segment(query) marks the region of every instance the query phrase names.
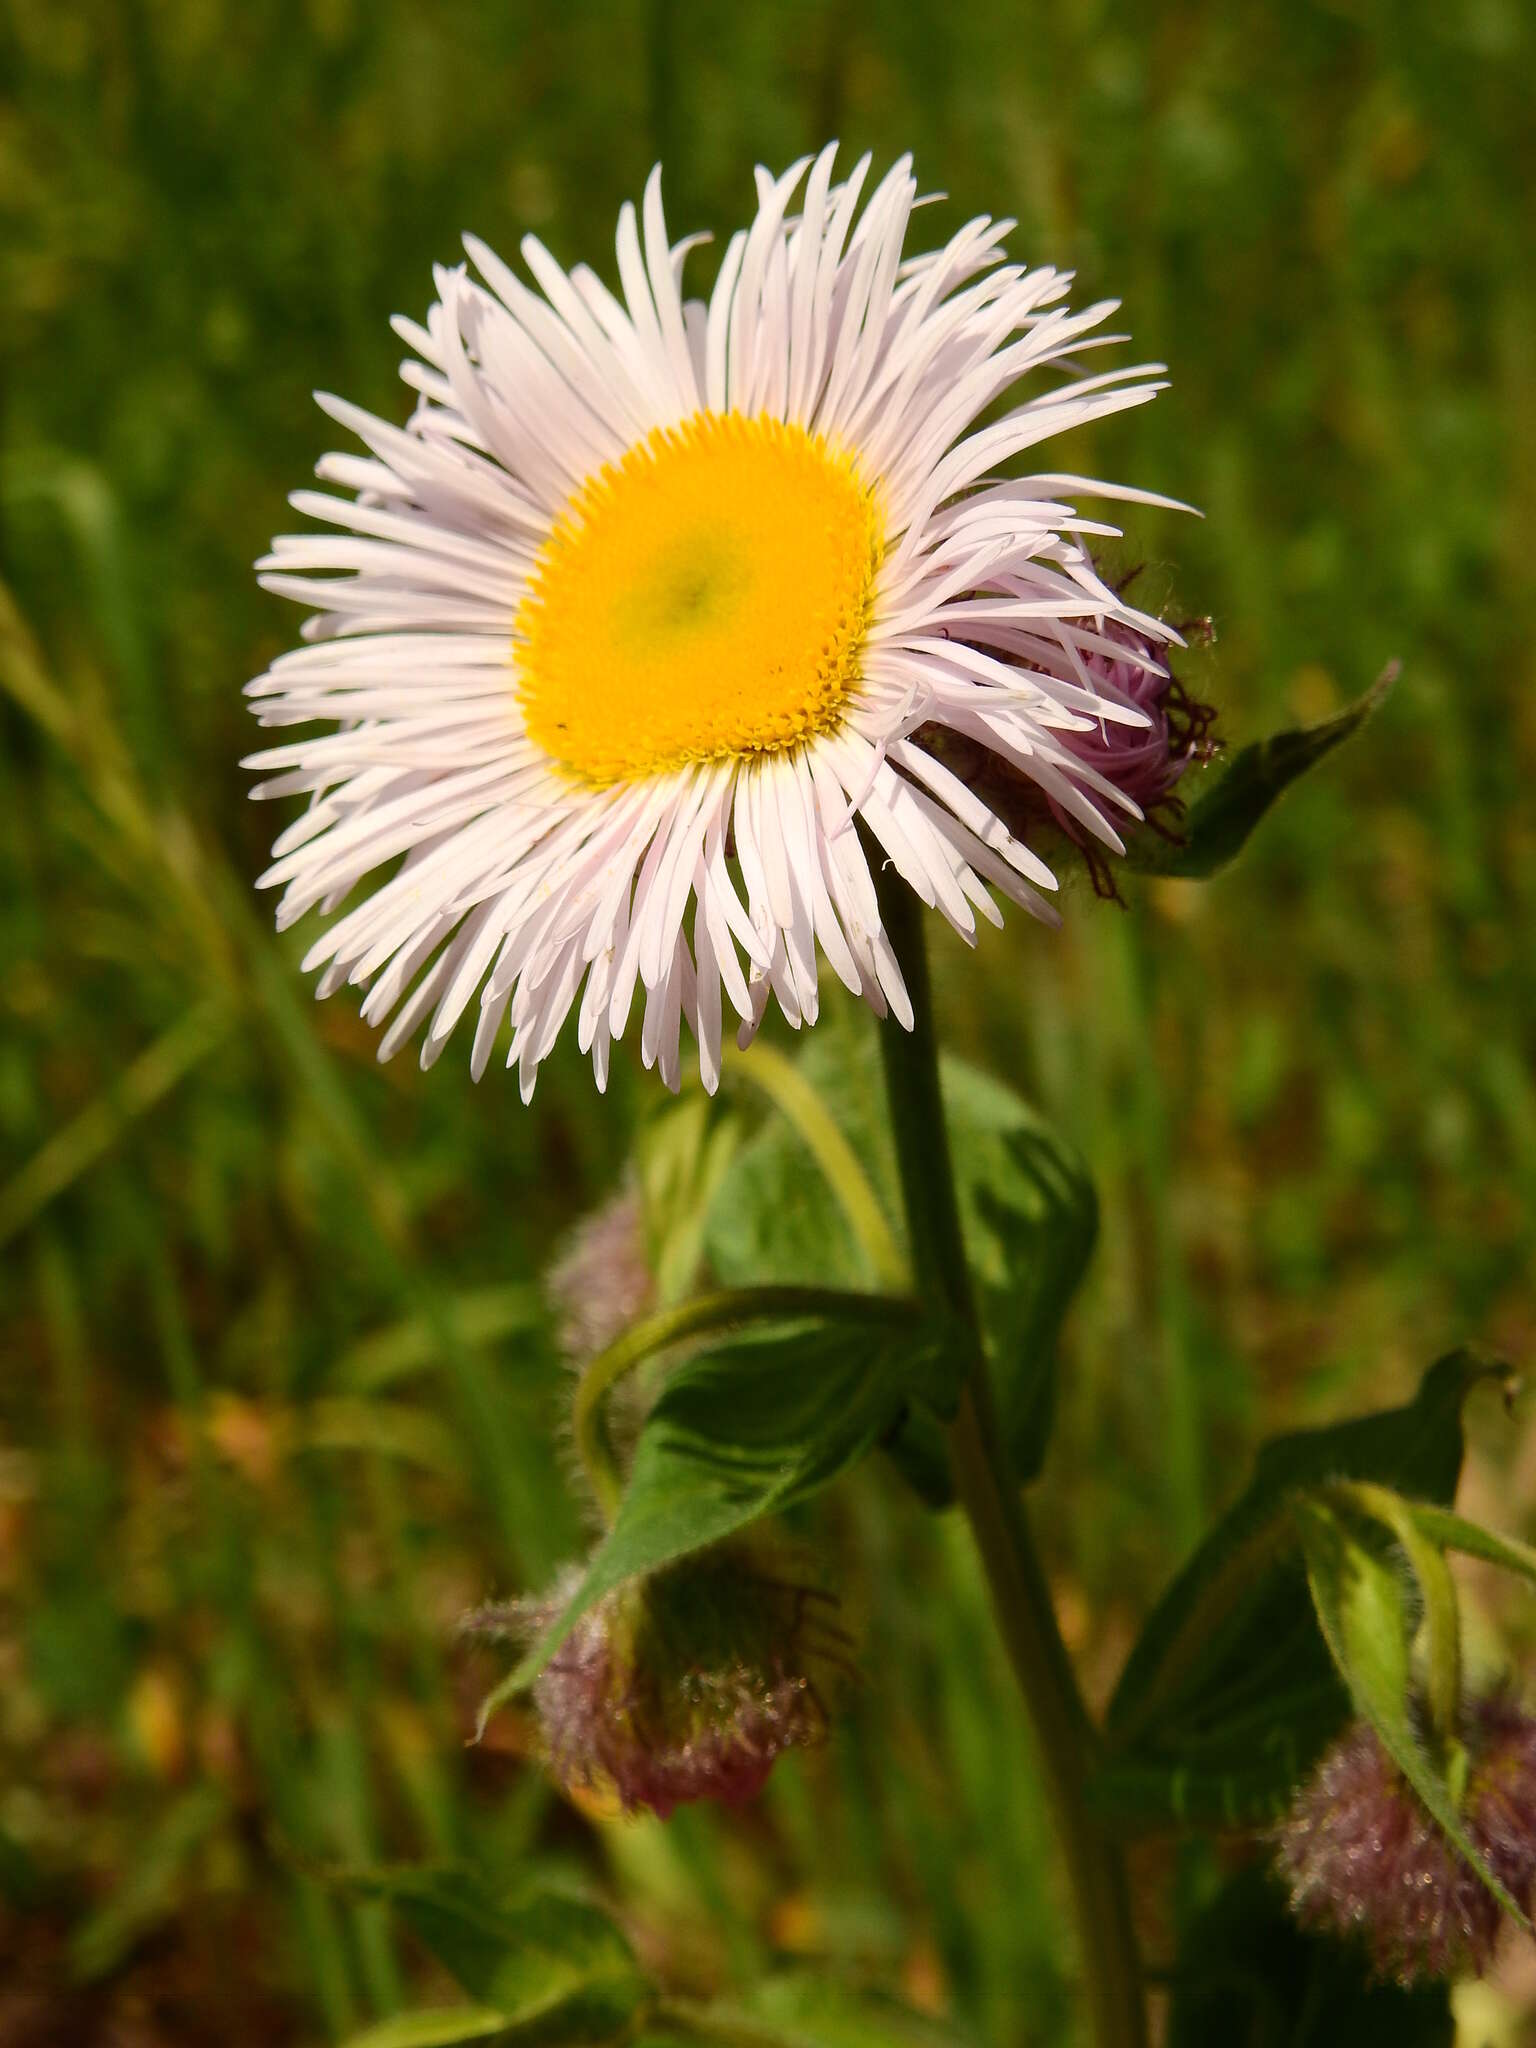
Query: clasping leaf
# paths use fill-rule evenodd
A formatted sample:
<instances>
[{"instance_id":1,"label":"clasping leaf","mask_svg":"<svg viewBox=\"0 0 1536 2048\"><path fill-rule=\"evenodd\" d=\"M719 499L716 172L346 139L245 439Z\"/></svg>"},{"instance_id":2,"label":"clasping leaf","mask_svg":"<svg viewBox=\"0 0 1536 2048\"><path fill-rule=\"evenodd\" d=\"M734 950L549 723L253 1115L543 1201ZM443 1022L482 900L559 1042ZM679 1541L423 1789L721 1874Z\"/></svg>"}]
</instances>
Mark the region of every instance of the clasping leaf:
<instances>
[{"instance_id":1,"label":"clasping leaf","mask_svg":"<svg viewBox=\"0 0 1536 2048\"><path fill-rule=\"evenodd\" d=\"M1127 865L1140 872L1181 879L1207 879L1229 864L1239 853L1268 810L1292 783L1357 731L1387 699L1402 666L1394 660L1363 695L1334 718L1306 727L1283 731L1243 747L1217 781L1202 790L1188 807L1177 842L1148 831L1137 832L1128 844Z\"/></svg>"}]
</instances>

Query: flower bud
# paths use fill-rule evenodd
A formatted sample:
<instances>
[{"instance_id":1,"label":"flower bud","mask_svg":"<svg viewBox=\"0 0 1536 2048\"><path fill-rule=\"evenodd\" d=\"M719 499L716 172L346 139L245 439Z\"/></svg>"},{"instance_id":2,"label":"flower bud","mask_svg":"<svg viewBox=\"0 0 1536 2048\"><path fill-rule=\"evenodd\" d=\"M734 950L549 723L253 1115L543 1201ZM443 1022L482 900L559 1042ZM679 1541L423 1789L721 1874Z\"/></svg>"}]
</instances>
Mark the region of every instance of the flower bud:
<instances>
[{"instance_id":1,"label":"flower bud","mask_svg":"<svg viewBox=\"0 0 1536 2048\"><path fill-rule=\"evenodd\" d=\"M1358 1722L1327 1752L1276 1833L1277 1860L1297 1917L1306 1925L1364 1939L1376 1974L1406 1984L1482 1973L1494 1956L1503 1914L1494 1895L1428 1812L1367 1723ZM1460 1735L1466 1754L1465 1787L1460 1804L1463 1829L1492 1873L1519 1904L1528 1906L1536 1880L1536 1722L1504 1695L1469 1704Z\"/></svg>"},{"instance_id":2,"label":"flower bud","mask_svg":"<svg viewBox=\"0 0 1536 2048\"><path fill-rule=\"evenodd\" d=\"M546 1277L546 1292L558 1318L558 1342L569 1363L579 1366L606 1348L633 1322L648 1311L654 1299L654 1281L648 1254L642 1206L636 1189L628 1185L576 1225Z\"/></svg>"},{"instance_id":3,"label":"flower bud","mask_svg":"<svg viewBox=\"0 0 1536 2048\"><path fill-rule=\"evenodd\" d=\"M620 1587L584 1615L535 1683L533 1693L548 1767L567 1792L615 1801L626 1812L648 1809L664 1819L682 1802L703 1798L734 1807L757 1796L784 1750L818 1745L828 1729L828 1689L848 1668L849 1639L838 1624L838 1602L821 1589L767 1574L754 1551L734 1543ZM522 1631L535 1636L560 1612L580 1582L579 1568L570 1568L542 1600L523 1605Z\"/></svg>"},{"instance_id":4,"label":"flower bud","mask_svg":"<svg viewBox=\"0 0 1536 2048\"><path fill-rule=\"evenodd\" d=\"M1060 733L1061 746L1111 782L1148 817L1165 804L1192 758L1204 758L1211 750L1210 729L1216 717L1212 708L1192 701L1166 665L1166 651L1122 624L1107 622L1099 628L1099 638L1124 652L1091 652L1084 656L1089 682L1101 697L1143 713L1149 722L1139 727L1101 718L1091 730ZM1086 847L1085 827L1052 799L1044 799L1060 829ZM1122 828L1126 819L1110 801L1089 795L1110 823Z\"/></svg>"},{"instance_id":5,"label":"flower bud","mask_svg":"<svg viewBox=\"0 0 1536 2048\"><path fill-rule=\"evenodd\" d=\"M1127 723L1101 715L1082 730L1051 730L1050 741L1134 805L1150 828L1174 838L1180 809L1174 790L1190 761L1207 759L1214 751L1214 709L1191 698L1168 667L1166 646L1118 620L1094 619L1080 622L1100 644L1076 647L1077 660L1033 652L1019 664L1077 687L1086 686L1104 700L1142 714L1141 722ZM1040 782L987 746L935 727L924 727L918 735L993 807L1016 836L1031 841L1043 827L1060 831L1082 854L1098 894L1119 899L1106 847L1082 816L1058 800ZM1081 798L1120 836L1137 828L1137 818L1100 785L1076 784ZM1200 622L1199 633L1209 638L1209 622Z\"/></svg>"}]
</instances>

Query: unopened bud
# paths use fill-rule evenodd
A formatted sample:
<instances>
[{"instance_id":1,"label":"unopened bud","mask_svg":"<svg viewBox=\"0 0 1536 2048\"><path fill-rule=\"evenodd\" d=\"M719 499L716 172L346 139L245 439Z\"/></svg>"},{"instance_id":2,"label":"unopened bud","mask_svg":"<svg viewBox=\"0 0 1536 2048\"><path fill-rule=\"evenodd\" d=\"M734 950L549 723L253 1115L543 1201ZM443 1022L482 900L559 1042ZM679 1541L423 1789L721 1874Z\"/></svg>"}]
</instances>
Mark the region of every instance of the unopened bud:
<instances>
[{"instance_id":1,"label":"unopened bud","mask_svg":"<svg viewBox=\"0 0 1536 2048\"><path fill-rule=\"evenodd\" d=\"M1277 1859L1298 1918L1308 1926L1363 1938L1376 1974L1405 1984L1483 1973L1497 1946L1503 1914L1498 1900L1426 1809L1367 1723L1356 1722L1325 1755L1276 1834ZM1461 1731L1467 1764L1459 1814L1466 1836L1496 1879L1520 1906L1528 1906L1536 1879L1536 1721L1504 1696L1469 1704Z\"/></svg>"},{"instance_id":2,"label":"unopened bud","mask_svg":"<svg viewBox=\"0 0 1536 2048\"><path fill-rule=\"evenodd\" d=\"M1206 760L1215 750L1213 708L1191 698L1168 666L1166 646L1118 620L1087 619L1082 626L1098 645L1076 643L1073 658L1039 649L1019 660L1023 672L1048 673L1062 682L1087 687L1104 701L1142 714L1135 724L1101 715L1081 730L1053 730L1052 741L1103 781L1077 784L1079 796L1120 836L1137 829L1135 817L1101 785L1107 783L1139 811L1148 828L1176 839L1180 808L1174 789L1191 761ZM1085 819L1019 766L1009 762L993 748L940 727L924 727L918 734L995 809L1017 836L1029 840L1043 828L1056 829L1080 850L1099 895L1119 897L1104 845Z\"/></svg>"},{"instance_id":3,"label":"unopened bud","mask_svg":"<svg viewBox=\"0 0 1536 2048\"><path fill-rule=\"evenodd\" d=\"M625 1188L576 1225L546 1277L546 1292L559 1317L558 1342L569 1362L579 1366L602 1351L653 1305L654 1281L648 1256L642 1204L633 1187Z\"/></svg>"},{"instance_id":4,"label":"unopened bud","mask_svg":"<svg viewBox=\"0 0 1536 2048\"><path fill-rule=\"evenodd\" d=\"M734 1807L756 1796L786 1749L819 1745L827 1731L829 1690L848 1669L849 1644L834 1597L818 1588L770 1574L755 1551L732 1544L618 1588L582 1617L535 1683L533 1693L550 1772L568 1792L613 1799L628 1813L646 1808L664 1818L683 1802L708 1798ZM534 1636L560 1612L580 1582L574 1568L540 1601L522 1608L522 1628Z\"/></svg>"},{"instance_id":5,"label":"unopened bud","mask_svg":"<svg viewBox=\"0 0 1536 2048\"><path fill-rule=\"evenodd\" d=\"M1060 745L1108 780L1150 818L1166 803L1192 758L1202 758L1210 752L1214 710L1190 699L1167 665L1166 650L1121 624L1110 622L1099 628L1099 637L1123 652L1086 651L1083 661L1092 687L1105 699L1142 712L1149 722L1139 727L1101 718L1091 730L1060 733ZM1059 827L1083 845L1085 827L1054 801L1045 799ZM1116 828L1124 825L1124 814L1090 791L1089 797Z\"/></svg>"}]
</instances>

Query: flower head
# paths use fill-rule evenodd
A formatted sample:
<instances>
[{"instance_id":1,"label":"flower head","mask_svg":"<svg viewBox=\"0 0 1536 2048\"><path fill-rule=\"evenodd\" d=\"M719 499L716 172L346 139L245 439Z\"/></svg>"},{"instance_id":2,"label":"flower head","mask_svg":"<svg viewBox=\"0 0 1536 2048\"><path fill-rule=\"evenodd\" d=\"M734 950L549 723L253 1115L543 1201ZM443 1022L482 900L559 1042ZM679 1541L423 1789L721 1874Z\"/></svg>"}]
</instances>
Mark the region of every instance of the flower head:
<instances>
[{"instance_id":1,"label":"flower head","mask_svg":"<svg viewBox=\"0 0 1536 2048\"><path fill-rule=\"evenodd\" d=\"M647 1808L665 1819L680 1803L703 1798L734 1806L757 1796L784 1750L819 1744L827 1728L826 1688L845 1668L848 1639L837 1623L837 1601L823 1590L767 1574L753 1551L732 1544L615 1590L585 1614L538 1678L533 1691L549 1770L568 1792L615 1800L626 1813ZM513 1609L511 1633L534 1637L563 1609L580 1580L576 1569L563 1574L545 1598ZM491 1633L507 1633L505 1611L493 1609L468 1624Z\"/></svg>"},{"instance_id":2,"label":"flower head","mask_svg":"<svg viewBox=\"0 0 1536 2048\"><path fill-rule=\"evenodd\" d=\"M1369 1725L1359 1721L1327 1752L1276 1835L1278 1862L1298 1917L1307 1925L1364 1938L1377 1973L1406 1984L1482 1972L1493 1958L1503 1913L1497 1899L1424 1807ZM1467 1776L1461 1811L1465 1832L1493 1874L1519 1904L1529 1903L1536 1880L1536 1721L1497 1695L1469 1707L1462 1734L1467 1754Z\"/></svg>"},{"instance_id":3,"label":"flower head","mask_svg":"<svg viewBox=\"0 0 1536 2048\"><path fill-rule=\"evenodd\" d=\"M306 956L324 992L357 984L386 1056L423 1024L426 1065L478 997L471 1067L478 1076L504 1034L525 1098L570 1013L600 1082L638 1001L642 1058L678 1086L684 1024L713 1089L727 1008L747 1043L773 997L793 1025L816 1019L821 961L880 1014L912 1015L858 832L968 940L1002 896L1047 919L1052 871L920 736L942 730L1008 763L1095 844L1121 851L1115 820L1139 816L1136 778L1118 783L1101 751L1110 731L1155 735L1156 715L1104 666L1146 673L1174 633L1103 582L1081 536L1115 532L1076 510L1077 494L1170 502L1064 474L999 473L1052 435L1152 397L1156 364L1088 374L1078 366L1112 304L1068 310L1068 274L1003 260L1008 223L976 218L934 252L904 255L917 188L905 157L869 192L867 157L837 183L831 147L776 179L759 171L757 216L728 242L707 301L683 296L685 242L670 242L655 172L641 208L620 211L617 298L584 265L567 272L532 237L522 242L526 279L471 237L468 265L441 269L425 326L398 320L417 409L400 429L333 398L320 402L369 452L326 455L318 472L336 493L297 492L295 508L331 530L279 538L261 566L266 587L317 608L302 647L249 686L263 725L328 727L258 753L259 795L309 797L267 871L285 928L311 908L340 913ZM983 426L982 416L1026 378L1031 392Z\"/></svg>"}]
</instances>

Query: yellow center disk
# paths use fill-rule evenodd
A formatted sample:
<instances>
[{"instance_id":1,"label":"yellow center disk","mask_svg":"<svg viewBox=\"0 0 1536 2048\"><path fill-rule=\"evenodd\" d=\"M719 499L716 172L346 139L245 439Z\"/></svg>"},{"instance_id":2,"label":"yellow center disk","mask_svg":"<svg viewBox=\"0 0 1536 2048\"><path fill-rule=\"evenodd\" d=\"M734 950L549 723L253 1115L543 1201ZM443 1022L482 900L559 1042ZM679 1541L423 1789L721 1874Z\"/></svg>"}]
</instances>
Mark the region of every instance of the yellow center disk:
<instances>
[{"instance_id":1,"label":"yellow center disk","mask_svg":"<svg viewBox=\"0 0 1536 2048\"><path fill-rule=\"evenodd\" d=\"M884 541L879 506L850 459L802 428L767 417L699 412L678 426L658 430L586 482L566 507L542 549L514 623L517 688L529 735L577 781L598 788L695 763L787 749L836 726L858 679L858 664Z\"/></svg>"}]
</instances>

